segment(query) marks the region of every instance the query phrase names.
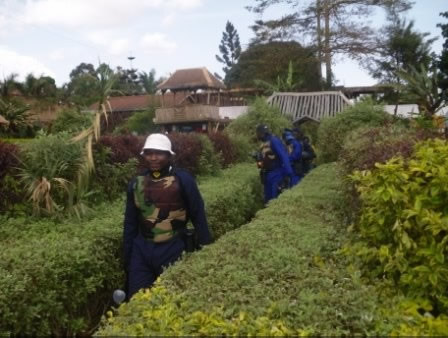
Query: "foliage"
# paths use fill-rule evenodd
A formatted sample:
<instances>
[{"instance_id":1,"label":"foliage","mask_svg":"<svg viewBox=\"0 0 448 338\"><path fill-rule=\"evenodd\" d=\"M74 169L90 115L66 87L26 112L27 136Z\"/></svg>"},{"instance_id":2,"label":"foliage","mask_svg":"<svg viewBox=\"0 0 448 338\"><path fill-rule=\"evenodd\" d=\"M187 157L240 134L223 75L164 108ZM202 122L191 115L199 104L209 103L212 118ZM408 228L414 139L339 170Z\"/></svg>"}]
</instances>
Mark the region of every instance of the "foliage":
<instances>
[{"instance_id":1,"label":"foliage","mask_svg":"<svg viewBox=\"0 0 448 338\"><path fill-rule=\"evenodd\" d=\"M408 70L401 69L398 73L399 78L405 82L398 87L403 90L404 94L410 101L418 104L420 114L425 118L430 119L435 115L438 110L447 105L447 100L446 93L439 93L438 75L435 68L432 70L432 74L428 74L428 70L422 64L419 69L409 66Z\"/></svg>"},{"instance_id":2,"label":"foliage","mask_svg":"<svg viewBox=\"0 0 448 338\"><path fill-rule=\"evenodd\" d=\"M375 328L376 321L380 323L385 319L377 316L377 298L371 287L363 286L355 272L346 271L345 260L334 252L344 239L344 233L335 229L337 220L333 211L324 209L323 205L328 207L336 196L337 178L334 165L319 167L309 174L298 187L285 192L265 209L259 211L253 220L239 229L225 234L214 244L204 248L199 252L188 256L165 271L152 290L139 292L130 302L121 306L116 313L109 313L97 335L183 335L326 335L330 334L345 335L383 333Z\"/></svg>"},{"instance_id":3,"label":"foliage","mask_svg":"<svg viewBox=\"0 0 448 338\"><path fill-rule=\"evenodd\" d=\"M27 194L33 203L34 211L38 213L43 211L51 213L69 206L69 202L68 197L72 182L76 181L83 154L81 146L76 143L70 142L68 133L61 133L56 135L42 135L38 137L24 147L21 157L22 164L20 170L20 176L26 188Z\"/></svg>"},{"instance_id":4,"label":"foliage","mask_svg":"<svg viewBox=\"0 0 448 338\"><path fill-rule=\"evenodd\" d=\"M226 131L232 139L235 135L246 135L251 140L254 145L256 144L256 134L255 130L257 125L262 124L266 124L270 129L273 134L280 135L283 131L283 129L291 126L291 122L286 117L282 115L278 108L269 105L264 98L258 97L250 107L248 113L243 115L232 121L226 129Z\"/></svg>"},{"instance_id":5,"label":"foliage","mask_svg":"<svg viewBox=\"0 0 448 338\"><path fill-rule=\"evenodd\" d=\"M366 100L348 108L334 117L323 119L318 130L318 146L319 152L318 157L318 161L322 163L336 161L339 157L345 138L350 132L360 127L374 127L387 124L392 121L392 117L384 111L382 106L376 106L373 102Z\"/></svg>"},{"instance_id":6,"label":"foliage","mask_svg":"<svg viewBox=\"0 0 448 338\"><path fill-rule=\"evenodd\" d=\"M155 116L155 107L151 107L144 111L135 113L126 121L124 125L120 126L119 129L124 130L129 133L135 133L139 135L147 135L157 131L158 127L155 125L153 120Z\"/></svg>"},{"instance_id":7,"label":"foliage","mask_svg":"<svg viewBox=\"0 0 448 338\"><path fill-rule=\"evenodd\" d=\"M160 79L158 80L155 79L155 75L156 73L155 69L151 69L148 73L144 72L140 72L138 76L139 76L139 81L144 90L145 94L155 94L157 90L157 86L161 81Z\"/></svg>"},{"instance_id":8,"label":"foliage","mask_svg":"<svg viewBox=\"0 0 448 338\"><path fill-rule=\"evenodd\" d=\"M230 21L227 21L224 33L223 31L221 42L219 46L219 50L222 56L215 55L217 61L224 64L223 70L226 76L229 72L232 67L236 64L240 56L241 52L241 47L238 32Z\"/></svg>"},{"instance_id":9,"label":"foliage","mask_svg":"<svg viewBox=\"0 0 448 338\"><path fill-rule=\"evenodd\" d=\"M0 272L0 332L9 332L13 334L71 336L75 334L89 334L88 329L94 327L110 301L110 294L123 280L119 256L122 231L121 219L123 202L119 201L111 205L103 206L97 210L95 218L79 224L72 219L59 223L46 219L31 219L19 218L2 221L1 233Z\"/></svg>"},{"instance_id":10,"label":"foliage","mask_svg":"<svg viewBox=\"0 0 448 338\"><path fill-rule=\"evenodd\" d=\"M124 277L121 264L122 223L124 203L121 199L112 203L96 206L94 217L88 216L80 222L65 218L60 224L50 219L22 218L7 219L0 214L0 242L3 249L0 254L0 332L27 335L88 335L94 330L99 320L99 316L110 306L110 296L113 290L124 285ZM238 222L245 222L255 211L256 205L260 206L261 193L254 197L254 189L260 189L256 167L246 165L236 166L222 176L214 178L207 178L199 187L206 205L206 214L216 235L239 226ZM228 217L233 223L222 222L221 217ZM222 205L229 205L227 215ZM218 187L223 193L219 194L214 187Z\"/></svg>"},{"instance_id":11,"label":"foliage","mask_svg":"<svg viewBox=\"0 0 448 338\"><path fill-rule=\"evenodd\" d=\"M399 13L410 8L413 2L407 0L384 0L372 1L358 0L350 1L328 0L311 0L307 1L289 0L253 0L254 6L248 6L247 9L261 16L270 7L280 4L287 8L288 12L279 19L273 19L265 21L258 19L252 27L255 34L252 44L263 43L267 41L287 41L303 39L303 34L312 36L320 63L325 61L326 67L326 86L330 88L333 84L332 64L334 55L344 55L355 58L374 51L376 46L374 41L375 31L364 18L369 17L375 7L385 8L389 12Z\"/></svg>"},{"instance_id":12,"label":"foliage","mask_svg":"<svg viewBox=\"0 0 448 338\"><path fill-rule=\"evenodd\" d=\"M229 134L227 129L223 132L228 136L234 150L235 160L237 162L244 162L251 161L251 153L254 149L253 141L248 135L238 134Z\"/></svg>"},{"instance_id":13,"label":"foliage","mask_svg":"<svg viewBox=\"0 0 448 338\"><path fill-rule=\"evenodd\" d=\"M439 82L440 88L445 92L448 88L448 23L440 23L436 25L442 30L442 36L444 39L441 54L436 64L439 70L439 74L440 78ZM446 19L448 19L448 11L439 14Z\"/></svg>"},{"instance_id":14,"label":"foliage","mask_svg":"<svg viewBox=\"0 0 448 338\"><path fill-rule=\"evenodd\" d=\"M6 130L7 134L14 136L20 136L22 137L26 135L27 131L31 124L28 119L29 117L29 106L18 101L10 100L12 101L7 101L0 99L0 113L9 123L9 124Z\"/></svg>"},{"instance_id":15,"label":"foliage","mask_svg":"<svg viewBox=\"0 0 448 338\"><path fill-rule=\"evenodd\" d=\"M198 137L200 141L201 145L201 154L199 158L197 170L197 174L203 176L211 175L213 176L218 174L221 168L222 158L220 154L215 152L214 147L210 139L206 135L198 134L195 136Z\"/></svg>"},{"instance_id":16,"label":"foliage","mask_svg":"<svg viewBox=\"0 0 448 338\"><path fill-rule=\"evenodd\" d=\"M51 127L51 132L54 133L65 131L72 133L78 132L90 126L92 119L92 115L88 113L82 113L75 109L63 109L60 113L56 119L52 122Z\"/></svg>"},{"instance_id":17,"label":"foliage","mask_svg":"<svg viewBox=\"0 0 448 338\"><path fill-rule=\"evenodd\" d=\"M315 90L320 89L321 84L318 69L318 62L311 48L301 46L299 43L292 41L288 42L271 42L263 44L250 45L241 55L237 63L231 69L228 73L226 78L230 86L235 87L253 87L258 84L253 80L264 83L276 84L279 78L283 83L284 79L288 80L288 72L291 66L295 72L291 72L290 84L290 88L295 85L294 90ZM285 84L281 83L282 89Z\"/></svg>"},{"instance_id":18,"label":"foliage","mask_svg":"<svg viewBox=\"0 0 448 338\"><path fill-rule=\"evenodd\" d=\"M100 151L101 148L106 147L110 148L107 158L107 162L113 164L119 163L122 164L127 163L130 159L135 158L139 158L141 150L144 144L144 138L131 135L110 135L102 136L99 141L95 146L96 150Z\"/></svg>"},{"instance_id":19,"label":"foliage","mask_svg":"<svg viewBox=\"0 0 448 338\"><path fill-rule=\"evenodd\" d=\"M383 43L377 45L383 46L377 50L376 55L369 58L368 68L372 76L384 83L391 83L396 84L400 83L400 79L396 73L400 70L408 71L411 69L421 66L428 68L431 61L431 45L436 39L427 39L430 33L421 33L415 30L414 25L414 21L407 22L399 18L395 18L391 23L382 30L382 36L377 38Z\"/></svg>"},{"instance_id":20,"label":"foliage","mask_svg":"<svg viewBox=\"0 0 448 338\"><path fill-rule=\"evenodd\" d=\"M214 151L220 158L220 163L222 168L226 168L232 164L237 162L236 146L232 142L228 135L222 132L211 132L206 136L208 136L213 145Z\"/></svg>"},{"instance_id":21,"label":"foliage","mask_svg":"<svg viewBox=\"0 0 448 338\"><path fill-rule=\"evenodd\" d=\"M21 201L22 189L21 183L15 176L17 173L18 168L20 164L19 159L20 154L18 145L11 144L0 141L0 211L4 212L12 208L13 205Z\"/></svg>"},{"instance_id":22,"label":"foliage","mask_svg":"<svg viewBox=\"0 0 448 338\"><path fill-rule=\"evenodd\" d=\"M448 146L445 141L434 139L419 144L411 158L406 161L399 157L392 159L385 164L378 164L376 170L357 172L351 177L357 185L363 206L359 223L355 225L358 238L348 250L359 257L369 276L388 279L395 283L410 298L426 300L431 307L427 310L434 316L448 313L448 299L446 295L448 289L447 248L446 244L447 240L448 211L446 201L448 194L448 160L447 156Z\"/></svg>"},{"instance_id":23,"label":"foliage","mask_svg":"<svg viewBox=\"0 0 448 338\"><path fill-rule=\"evenodd\" d=\"M271 94L274 92L291 92L298 88L302 81L298 83L294 83L293 80L294 71L292 62L290 60L288 67L288 72L285 78L281 78L280 75L277 77L277 81L275 83L271 83L261 80L255 79L255 84L259 87L264 88Z\"/></svg>"}]
</instances>

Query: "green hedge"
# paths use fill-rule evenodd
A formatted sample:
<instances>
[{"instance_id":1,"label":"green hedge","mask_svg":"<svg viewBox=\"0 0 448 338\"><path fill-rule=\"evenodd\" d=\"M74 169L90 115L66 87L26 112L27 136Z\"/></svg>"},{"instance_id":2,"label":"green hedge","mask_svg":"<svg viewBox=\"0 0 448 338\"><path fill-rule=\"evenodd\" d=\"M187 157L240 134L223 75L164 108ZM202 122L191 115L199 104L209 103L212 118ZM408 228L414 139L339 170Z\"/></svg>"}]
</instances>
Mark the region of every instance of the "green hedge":
<instances>
[{"instance_id":1,"label":"green hedge","mask_svg":"<svg viewBox=\"0 0 448 338\"><path fill-rule=\"evenodd\" d=\"M123 285L124 276L121 267L122 222L124 207L123 201L119 201L96 209L96 217L82 222L70 220L61 223L33 218L8 219L0 216L0 241L2 249L0 253L0 333L9 332L14 334L59 335L86 334L98 323L100 317L108 307L112 290ZM246 222L260 205L262 197L256 167L251 164L242 164L224 171L220 177L204 179L200 186L212 230L217 236Z\"/></svg>"},{"instance_id":2,"label":"green hedge","mask_svg":"<svg viewBox=\"0 0 448 338\"><path fill-rule=\"evenodd\" d=\"M161 277L154 288L140 292L128 303L122 305L115 313L109 311L102 327L96 334L101 336L144 335L309 335L386 333L376 324L384 321L377 316L378 304L374 288L362 284L357 271L348 269L344 257L335 253L345 239L345 231L339 228L337 214L331 207L338 194L338 177L336 173L336 165L323 165L314 170L295 188L282 194L279 198L271 202L267 208L259 211L253 221L224 235L216 242L197 253L187 256L184 261L169 268Z\"/></svg>"}]
</instances>

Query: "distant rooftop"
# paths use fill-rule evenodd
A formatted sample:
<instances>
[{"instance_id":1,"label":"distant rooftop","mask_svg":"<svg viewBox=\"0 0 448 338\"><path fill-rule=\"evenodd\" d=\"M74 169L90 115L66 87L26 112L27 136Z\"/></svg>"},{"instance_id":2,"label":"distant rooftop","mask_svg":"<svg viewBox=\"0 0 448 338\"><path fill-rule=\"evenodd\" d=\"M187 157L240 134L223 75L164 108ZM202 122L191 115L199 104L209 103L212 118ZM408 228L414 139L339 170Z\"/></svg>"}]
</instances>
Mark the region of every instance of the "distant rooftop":
<instances>
[{"instance_id":1,"label":"distant rooftop","mask_svg":"<svg viewBox=\"0 0 448 338\"><path fill-rule=\"evenodd\" d=\"M157 87L163 91L169 90L174 92L177 91L187 90L210 89L226 89L225 85L220 81L204 67L200 68L183 69L177 70L166 80Z\"/></svg>"}]
</instances>

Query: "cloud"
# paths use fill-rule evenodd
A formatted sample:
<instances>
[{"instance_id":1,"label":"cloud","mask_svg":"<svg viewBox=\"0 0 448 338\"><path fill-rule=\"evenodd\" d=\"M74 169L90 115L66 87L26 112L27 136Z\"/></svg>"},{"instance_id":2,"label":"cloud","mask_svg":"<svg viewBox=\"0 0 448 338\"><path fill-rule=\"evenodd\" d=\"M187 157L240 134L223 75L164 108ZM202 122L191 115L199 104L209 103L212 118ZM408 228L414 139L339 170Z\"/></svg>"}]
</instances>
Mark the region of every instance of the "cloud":
<instances>
[{"instance_id":1,"label":"cloud","mask_svg":"<svg viewBox=\"0 0 448 338\"><path fill-rule=\"evenodd\" d=\"M54 61L58 61L64 59L65 56L63 51L59 49L51 51L48 55L49 58Z\"/></svg>"},{"instance_id":2,"label":"cloud","mask_svg":"<svg viewBox=\"0 0 448 338\"><path fill-rule=\"evenodd\" d=\"M14 13L22 13L17 15L17 19L24 24L45 25L52 25L73 28L87 28L111 27L116 26L118 22L122 25L133 21L137 18L152 13L155 9L175 11L189 10L201 6L204 0L26 0L22 3L22 7L19 11L16 4ZM11 7L11 2L18 0L5 0L4 4L0 7L2 13L6 7Z\"/></svg>"},{"instance_id":3,"label":"cloud","mask_svg":"<svg viewBox=\"0 0 448 338\"><path fill-rule=\"evenodd\" d=\"M28 73L32 73L37 76L44 74L50 76L54 78L55 76L53 72L43 64L36 59L32 57L26 55L22 55L13 50L12 50L5 46L0 46L0 76L7 76L12 73L18 73L20 79L24 79Z\"/></svg>"},{"instance_id":4,"label":"cloud","mask_svg":"<svg viewBox=\"0 0 448 338\"><path fill-rule=\"evenodd\" d=\"M177 47L176 43L168 40L168 39L164 34L160 33L148 33L143 36L140 41L140 46L145 53L151 53L151 54L162 51L163 52L169 52L174 51Z\"/></svg>"}]
</instances>

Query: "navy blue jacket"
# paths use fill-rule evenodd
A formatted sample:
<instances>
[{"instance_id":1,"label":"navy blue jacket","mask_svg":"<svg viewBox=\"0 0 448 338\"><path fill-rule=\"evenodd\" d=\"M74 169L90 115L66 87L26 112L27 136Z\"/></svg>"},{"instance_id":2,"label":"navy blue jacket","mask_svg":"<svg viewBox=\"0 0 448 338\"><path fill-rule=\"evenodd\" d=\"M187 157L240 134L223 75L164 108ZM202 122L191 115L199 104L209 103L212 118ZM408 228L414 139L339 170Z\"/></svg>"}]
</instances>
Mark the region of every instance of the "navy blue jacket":
<instances>
[{"instance_id":1,"label":"navy blue jacket","mask_svg":"<svg viewBox=\"0 0 448 338\"><path fill-rule=\"evenodd\" d=\"M174 168L173 173L178 179L186 206L187 221L191 220L198 236L199 245L205 245L211 243L211 238L205 213L204 203L196 183L194 177L185 170ZM135 204L134 197L134 189L136 181L136 177L129 182L127 193L127 197L124 221L123 241L124 257L125 266L127 267L129 262L132 250L133 240L139 234L138 215L139 211ZM149 174L149 170L143 174Z\"/></svg>"},{"instance_id":2,"label":"navy blue jacket","mask_svg":"<svg viewBox=\"0 0 448 338\"><path fill-rule=\"evenodd\" d=\"M266 135L263 141L267 142L268 141L270 142L270 146L272 150L276 156L276 162L275 167L276 169L283 168L284 174L289 176L293 175L293 171L291 167L287 150L284 145L282 141L277 137L271 134L266 134Z\"/></svg>"}]
</instances>

